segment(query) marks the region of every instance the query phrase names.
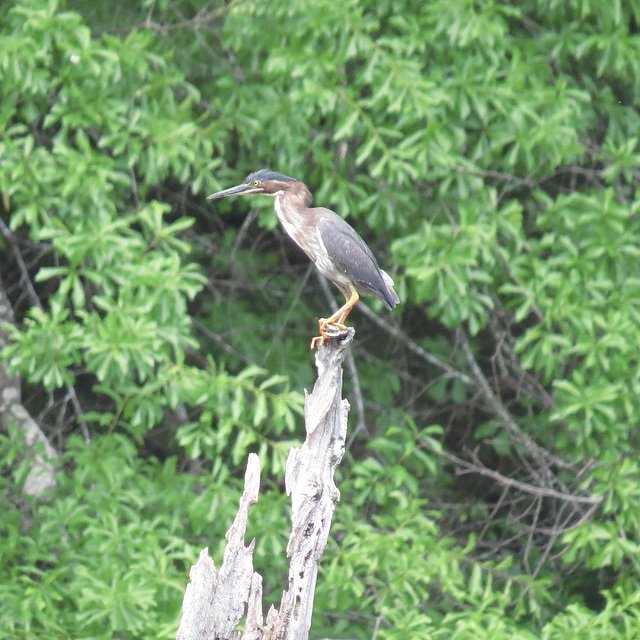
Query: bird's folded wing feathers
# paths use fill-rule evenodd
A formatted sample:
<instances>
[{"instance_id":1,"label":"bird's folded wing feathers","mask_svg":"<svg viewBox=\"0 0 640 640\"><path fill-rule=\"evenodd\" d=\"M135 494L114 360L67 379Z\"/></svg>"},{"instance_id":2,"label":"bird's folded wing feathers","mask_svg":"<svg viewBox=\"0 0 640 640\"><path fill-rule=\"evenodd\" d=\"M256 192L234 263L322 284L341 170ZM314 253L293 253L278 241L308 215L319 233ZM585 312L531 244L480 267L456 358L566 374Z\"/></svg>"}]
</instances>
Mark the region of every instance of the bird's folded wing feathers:
<instances>
[{"instance_id":1,"label":"bird's folded wing feathers","mask_svg":"<svg viewBox=\"0 0 640 640\"><path fill-rule=\"evenodd\" d=\"M391 278L385 273L381 271L373 254L359 234L342 218L328 209L323 209L323 215L318 223L318 232L321 240L330 258L337 268L354 280L361 287L369 291L392 307L397 302Z\"/></svg>"}]
</instances>

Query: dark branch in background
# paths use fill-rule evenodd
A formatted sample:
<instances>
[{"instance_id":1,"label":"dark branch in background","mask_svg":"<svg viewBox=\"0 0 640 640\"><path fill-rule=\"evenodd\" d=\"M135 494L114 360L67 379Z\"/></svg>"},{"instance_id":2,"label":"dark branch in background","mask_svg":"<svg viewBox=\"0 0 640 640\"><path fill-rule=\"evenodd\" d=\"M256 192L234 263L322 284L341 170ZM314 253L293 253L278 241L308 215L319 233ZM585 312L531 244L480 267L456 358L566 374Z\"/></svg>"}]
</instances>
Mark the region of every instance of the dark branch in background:
<instances>
[{"instance_id":1,"label":"dark branch in background","mask_svg":"<svg viewBox=\"0 0 640 640\"><path fill-rule=\"evenodd\" d=\"M537 575L551 556L552 549L563 534L589 521L602 504L602 498L563 493L547 488L537 486L507 477L500 473L483 465L474 453L470 454L472 463L446 451L433 448L427 440L420 444L436 454L442 456L456 464L458 468L455 472L457 476L473 473L489 478L502 488L499 499L490 507L489 515L483 528L478 533L476 544L478 551L483 548L488 549L490 558L500 549L508 548L526 536L526 541L522 544L520 554L529 574L533 577ZM522 495L508 504L507 495L513 489ZM505 526L500 527L503 537L495 539L496 531L495 525L499 522L503 522ZM534 498L530 499L521 496L526 493ZM493 533L488 538L484 537L490 532ZM531 566L532 559L536 566ZM499 515L502 511L507 515Z\"/></svg>"},{"instance_id":2,"label":"dark branch in background","mask_svg":"<svg viewBox=\"0 0 640 640\"><path fill-rule=\"evenodd\" d=\"M36 306L40 309L43 309L39 299L36 293L28 273L28 270L19 248L16 236L4 222L0 217L0 231L11 249L12 253L20 271L20 283L25 287L32 305Z\"/></svg>"},{"instance_id":3,"label":"dark branch in background","mask_svg":"<svg viewBox=\"0 0 640 640\"><path fill-rule=\"evenodd\" d=\"M443 371L446 377L454 378L458 379L466 385L471 386L475 386L473 381L470 377L432 355L412 340L401 330L387 322L365 304L361 300L358 305L358 309L368 317L378 326L397 339L403 344L412 352L426 362Z\"/></svg>"},{"instance_id":4,"label":"dark branch in background","mask_svg":"<svg viewBox=\"0 0 640 640\"><path fill-rule=\"evenodd\" d=\"M262 364L266 363L273 350L278 348L287 329L291 316L301 297L309 277L315 269L314 265L310 263L303 276L295 288L293 298L284 315L273 330L273 336L270 342L270 345L262 357Z\"/></svg>"},{"instance_id":5,"label":"dark branch in background","mask_svg":"<svg viewBox=\"0 0 640 640\"><path fill-rule=\"evenodd\" d=\"M502 400L500 385L506 384L512 390L514 377L519 381L513 390L518 394L523 393L547 410L553 407L552 399L538 381L519 369L517 360L511 353L508 330L501 327L499 317L490 317L489 326L495 341L495 352L491 359L494 381L493 387L476 360L469 339L462 329L455 331L454 338L466 361L470 376L433 356L414 342L401 330L379 316L364 304L360 303L358 308L377 325L425 362L443 372L441 376L460 380L481 402L484 408L498 419L515 446L513 450L520 463L519 478L509 477L485 465L472 450L461 449L469 459L444 451L433 451L454 463L456 476L475 473L494 482L500 496L496 503L487 498L488 520L483 524L472 520L461 526L457 520L451 520L451 534L461 527L461 543L466 540L470 530L477 532L476 550L487 549L490 557L518 544L525 565L532 576L536 576L547 561L554 559L552 552L560 537L568 531L590 520L601 506L602 498L585 495L583 491L570 490L558 475L557 469L572 475L571 486L576 487L579 480L593 464L589 461L581 470L537 444L519 425ZM427 380L420 392L424 393L433 380ZM517 497L507 499L508 493L514 493ZM529 475L530 481L522 479L523 474ZM421 445L431 449L427 443Z\"/></svg>"},{"instance_id":6,"label":"dark branch in background","mask_svg":"<svg viewBox=\"0 0 640 640\"><path fill-rule=\"evenodd\" d=\"M564 493L555 490L526 483L507 477L479 463L479 461L469 462L444 450L437 450L431 447L428 442L423 442L423 445L432 451L454 462L463 469L457 472L458 476L459 474L474 472L497 481L501 485L516 488L526 493L542 497L550 497L565 501L593 505L600 505L603 499Z\"/></svg>"},{"instance_id":7,"label":"dark branch in background","mask_svg":"<svg viewBox=\"0 0 640 640\"><path fill-rule=\"evenodd\" d=\"M564 485L550 469L548 465L553 464L563 468L570 468L570 464L553 455L549 452L535 443L532 438L523 432L492 390L487 380L476 361L466 336L459 328L456 332L456 338L461 347L476 381L477 386L494 413L499 416L512 439L523 446L536 462L545 476L545 481L551 484L558 484L564 492L569 493Z\"/></svg>"},{"instance_id":8,"label":"dark branch in background","mask_svg":"<svg viewBox=\"0 0 640 640\"><path fill-rule=\"evenodd\" d=\"M377 325L399 340L415 354L428 363L442 370L447 377L458 379L466 385L477 389L492 412L500 418L513 440L523 446L545 472L545 481L558 484L565 492L569 493L567 489L549 468L550 464L567 469L572 466L535 443L531 437L524 433L500 401L499 397L494 393L474 357L467 337L461 329L457 330L455 334L456 341L460 344L472 374L473 378L443 362L436 358L414 342L401 330L391 325L375 313L365 304L360 302L359 309Z\"/></svg>"},{"instance_id":9,"label":"dark branch in background","mask_svg":"<svg viewBox=\"0 0 640 640\"><path fill-rule=\"evenodd\" d=\"M539 381L533 376L521 368L518 357L513 353L513 344L514 340L511 332L513 320L511 314L502 310L497 313L488 315L487 324L493 336L496 346L494 353L491 357L492 368L494 373L496 392L500 400L500 390L498 386L499 382L507 384L519 397L524 390L528 398L535 400L546 410L553 410L555 406L553 399ZM501 309L500 301L495 297L494 304L496 309ZM501 381L497 380L496 364L500 370L499 375ZM508 318L506 324L501 318ZM517 381L514 385L514 377Z\"/></svg>"}]
</instances>

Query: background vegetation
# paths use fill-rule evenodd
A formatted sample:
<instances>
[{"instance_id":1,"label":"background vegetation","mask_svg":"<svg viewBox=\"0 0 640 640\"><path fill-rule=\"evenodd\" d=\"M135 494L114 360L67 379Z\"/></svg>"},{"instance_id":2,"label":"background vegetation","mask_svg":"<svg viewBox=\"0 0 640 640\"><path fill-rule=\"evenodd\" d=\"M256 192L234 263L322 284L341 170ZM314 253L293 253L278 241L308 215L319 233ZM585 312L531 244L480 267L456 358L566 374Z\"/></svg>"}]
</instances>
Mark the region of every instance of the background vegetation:
<instances>
[{"instance_id":1,"label":"background vegetation","mask_svg":"<svg viewBox=\"0 0 640 640\"><path fill-rule=\"evenodd\" d=\"M219 563L249 450L259 452L264 470L263 493L250 518L268 601L278 602L284 582L288 508L281 476L288 449L302 434L302 390L314 382L313 358L307 342L334 298L277 223L270 200L250 199L208 204L204 196L266 165L306 181L320 203L347 215L395 277L403 303L390 315L373 300L352 315L357 332L345 390L352 405L350 449L340 470L342 496L318 585L312 638L582 639L640 638L640 255L640 3L635 0L480 2L469 0L220 1L146 0L140 3L18 0L0 3L0 256L2 287L14 310L2 359L21 379L23 404L61 456L55 486L39 500L22 491L33 457L14 422L0 437L0 636L15 638L174 638L188 568L204 545Z\"/></svg>"}]
</instances>

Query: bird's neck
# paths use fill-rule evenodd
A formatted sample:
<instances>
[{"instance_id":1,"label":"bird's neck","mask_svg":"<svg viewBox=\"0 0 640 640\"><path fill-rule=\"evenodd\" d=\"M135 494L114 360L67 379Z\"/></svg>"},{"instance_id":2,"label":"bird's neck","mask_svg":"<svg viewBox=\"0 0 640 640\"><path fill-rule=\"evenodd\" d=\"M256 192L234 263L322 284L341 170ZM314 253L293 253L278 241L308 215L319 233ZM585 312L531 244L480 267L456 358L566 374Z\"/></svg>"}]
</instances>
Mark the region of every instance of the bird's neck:
<instances>
[{"instance_id":1,"label":"bird's neck","mask_svg":"<svg viewBox=\"0 0 640 640\"><path fill-rule=\"evenodd\" d=\"M313 210L307 208L311 197L308 191L303 184L304 190L293 190L282 191L275 194L274 206L278 219L287 233L307 254L311 256L308 238L306 236L306 228L304 222L307 218L307 214L311 213Z\"/></svg>"},{"instance_id":2,"label":"bird's neck","mask_svg":"<svg viewBox=\"0 0 640 640\"><path fill-rule=\"evenodd\" d=\"M297 182L292 185L285 191L281 191L275 194L275 209L280 221L284 224L293 222L295 218L306 212L311 201L311 194L305 185L301 182Z\"/></svg>"},{"instance_id":3,"label":"bird's neck","mask_svg":"<svg viewBox=\"0 0 640 640\"><path fill-rule=\"evenodd\" d=\"M296 195L288 192L278 192L275 196L274 208L281 223L287 228L289 224L295 224L296 219L299 218L300 214L306 210L306 206L305 201Z\"/></svg>"},{"instance_id":4,"label":"bird's neck","mask_svg":"<svg viewBox=\"0 0 640 640\"><path fill-rule=\"evenodd\" d=\"M290 203L290 206L298 208L308 207L312 200L311 194L305 184L299 181L295 181L288 186L286 190L280 192L275 196L281 199L281 202Z\"/></svg>"}]
</instances>

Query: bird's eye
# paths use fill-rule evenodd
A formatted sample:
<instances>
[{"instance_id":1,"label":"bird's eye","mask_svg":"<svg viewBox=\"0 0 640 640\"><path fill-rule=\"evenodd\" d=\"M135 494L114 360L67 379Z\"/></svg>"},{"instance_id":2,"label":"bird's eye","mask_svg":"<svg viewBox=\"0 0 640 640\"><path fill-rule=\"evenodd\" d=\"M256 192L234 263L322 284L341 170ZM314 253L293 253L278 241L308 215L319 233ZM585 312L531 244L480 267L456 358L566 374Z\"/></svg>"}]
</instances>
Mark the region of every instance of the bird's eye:
<instances>
[{"instance_id":1,"label":"bird's eye","mask_svg":"<svg viewBox=\"0 0 640 640\"><path fill-rule=\"evenodd\" d=\"M260 181L256 180L253 182L253 186L256 187L258 187L260 183L258 182Z\"/></svg>"}]
</instances>

